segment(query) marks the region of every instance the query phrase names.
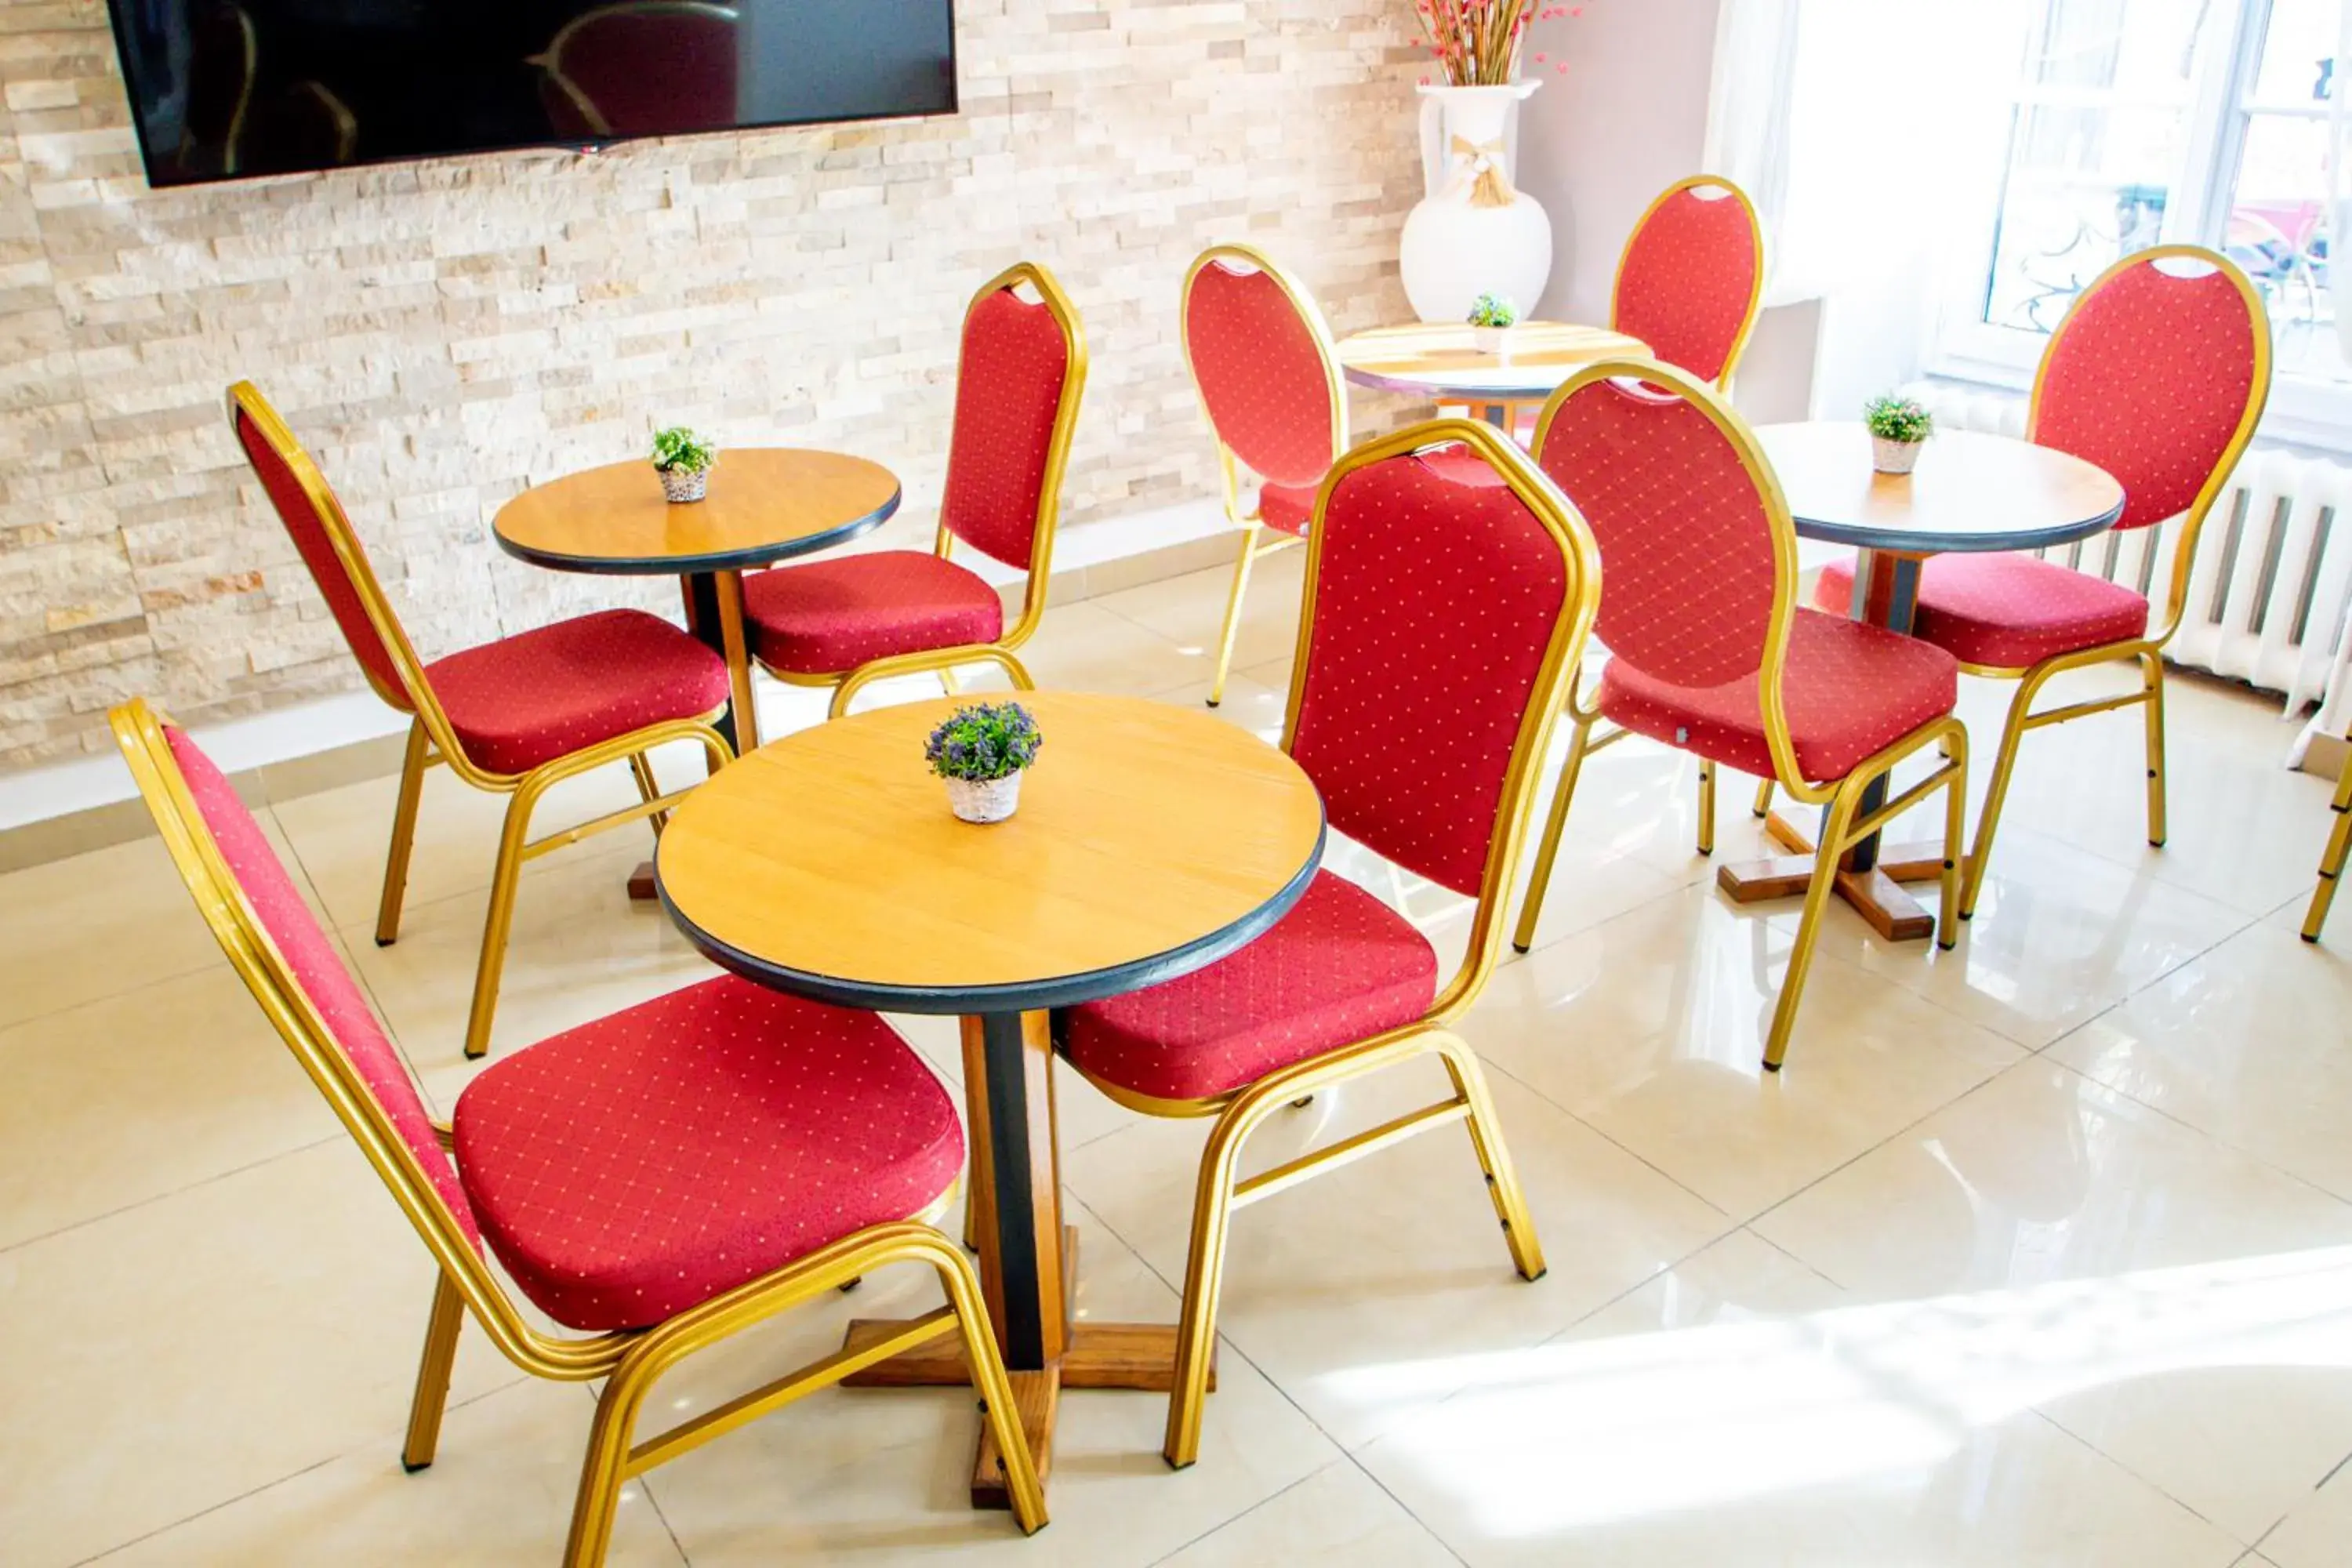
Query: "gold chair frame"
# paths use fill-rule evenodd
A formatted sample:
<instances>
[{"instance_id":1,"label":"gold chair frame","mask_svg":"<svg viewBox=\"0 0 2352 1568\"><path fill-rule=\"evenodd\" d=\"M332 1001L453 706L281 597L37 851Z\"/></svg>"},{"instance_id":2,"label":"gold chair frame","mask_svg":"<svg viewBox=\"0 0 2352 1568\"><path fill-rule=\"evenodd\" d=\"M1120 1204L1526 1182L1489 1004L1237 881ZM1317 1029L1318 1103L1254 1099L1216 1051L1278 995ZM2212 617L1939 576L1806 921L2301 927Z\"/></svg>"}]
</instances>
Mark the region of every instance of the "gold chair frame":
<instances>
[{"instance_id":1,"label":"gold chair frame","mask_svg":"<svg viewBox=\"0 0 2352 1568\"><path fill-rule=\"evenodd\" d=\"M1783 1060L1841 856L1940 788L1948 794L1937 942L1947 951L1955 944L1965 815L1968 744L1966 729L1955 715L1933 720L1858 763L1843 778L1815 784L1799 768L1782 696L1782 681L1798 607L1798 546L1785 492L1750 427L1710 384L1654 359L1601 361L1580 369L1549 399L1538 424L1534 451L1543 452L1552 424L1570 397L1596 382L1627 379L1668 390L1704 413L1732 447L1754 483L1765 512L1774 557L1774 598L1759 677L1763 725L1776 781L1801 803L1829 807L1816 851L1815 867L1767 1039L1763 1066L1777 1072ZM1517 952L1529 951L1583 760L1633 732L1617 727L1592 734L1601 715L1580 703L1571 683L1568 700L1571 736L1513 940ZM1923 779L1871 811L1864 811L1864 793L1873 781L1930 745L1941 748L1940 763ZM1711 854L1715 797L1715 764L1701 758L1698 851Z\"/></svg>"},{"instance_id":2,"label":"gold chair frame","mask_svg":"<svg viewBox=\"0 0 2352 1568\"><path fill-rule=\"evenodd\" d=\"M997 275L973 293L965 316L985 300L1027 281L1040 297L1063 335L1066 355L1065 378L1049 442L1033 537L1022 611L1014 625L992 642L956 645L884 657L842 672L814 673L782 670L762 658L760 665L777 679L795 686L835 689L827 717L843 717L857 692L871 683L901 676L935 671L950 694L955 690L955 667L987 662L1003 668L1016 689L1034 689L1034 682L1016 653L1036 632L1046 609L1061 493L1089 364L1083 325L1072 300L1053 275L1039 264L1023 261ZM942 512L935 532L934 552L940 560L950 560L955 538Z\"/></svg>"},{"instance_id":3,"label":"gold chair frame","mask_svg":"<svg viewBox=\"0 0 2352 1568\"><path fill-rule=\"evenodd\" d=\"M667 721L628 732L512 775L485 768L469 760L334 492L285 422L250 381L239 381L226 394L233 434L239 416L248 419L298 481L399 679L398 689L387 689L364 659L359 660L372 689L388 705L411 716L375 931L379 946L396 942L424 775L431 766L446 763L454 774L474 788L510 796L502 826L464 1046L468 1059L487 1054L522 864L554 849L639 819L651 819L656 837L686 790L662 794L652 770L649 751L674 741L699 742L712 773L734 760L732 751L710 721L719 710L693 720ZM610 763L628 763L640 796L639 803L533 840L528 837L530 816L541 797L555 784Z\"/></svg>"},{"instance_id":4,"label":"gold chair frame","mask_svg":"<svg viewBox=\"0 0 2352 1568\"><path fill-rule=\"evenodd\" d=\"M1208 707L1220 706L1229 671L1246 591L1254 565L1260 559L1304 542L1303 539L1266 528L1260 510L1244 511L1238 458L1220 435L1192 366L1189 332L1181 329L1189 321L1189 306L1197 279L1209 267L1223 261L1238 261L1264 274L1276 285L1308 328L1323 368L1333 410L1332 460L1336 462L1349 448L1349 404L1332 333L1313 295L1289 272L1263 251L1243 243L1222 243L1205 249L1188 268L1180 299L1180 342L1188 375L1217 449L1224 515L1243 534L1221 633Z\"/></svg>"},{"instance_id":5,"label":"gold chair frame","mask_svg":"<svg viewBox=\"0 0 2352 1568\"><path fill-rule=\"evenodd\" d=\"M1047 1522L1045 1500L971 1263L929 1222L952 1200L952 1190L915 1216L866 1228L649 1328L566 1338L536 1329L452 1215L428 1173L343 1052L255 913L205 824L163 731L164 721L139 699L110 710L111 730L179 874L230 963L394 1198L439 1268L401 1459L412 1474L434 1462L459 1332L468 1310L501 1353L527 1374L578 1384L604 1378L565 1552L566 1568L593 1568L605 1558L622 1487L632 1478L866 1367L954 1331L960 1334L984 1413L1003 1458L1007 1488L1021 1528L1031 1533ZM631 1442L651 1387L674 1366L698 1352L893 1263L923 1263L939 1276L948 1303L887 1337L810 1363L640 1442ZM453 1142L446 1123L434 1123L445 1150Z\"/></svg>"},{"instance_id":6,"label":"gold chair frame","mask_svg":"<svg viewBox=\"0 0 2352 1568\"><path fill-rule=\"evenodd\" d=\"M1283 747L1294 745L1308 668L1324 531L1319 524L1337 482L1360 468L1443 443L1466 444L1488 460L1559 544L1568 572L1563 600L1513 746L1464 962L1422 1019L1289 1066L1227 1094L1194 1100L1169 1100L1136 1094L1071 1066L1113 1100L1145 1114L1171 1118L1215 1117L1200 1165L1163 1457L1177 1468L1197 1459L1228 1233L1234 1212L1317 1175L1438 1127L1465 1121L1518 1273L1531 1282L1546 1272L1542 1251L1477 1058L1454 1026L1475 1002L1499 961L1507 901L1549 742L1600 603L1599 552L1580 515L1507 437L1481 423L1457 418L1428 421L1364 444L1343 456L1321 482L1312 527ZM1238 1177L1238 1161L1249 1135L1281 1109L1358 1078L1432 1054L1444 1061L1453 1096L1244 1180Z\"/></svg>"},{"instance_id":7,"label":"gold chair frame","mask_svg":"<svg viewBox=\"0 0 2352 1568\"><path fill-rule=\"evenodd\" d=\"M1654 198L1635 223L1621 248L1612 287L1611 320L1615 330L1627 261L1653 217L1677 195L1702 188L1722 189L1747 216L1757 261L1755 275L1742 322L1727 354L1723 368L1709 384L1727 393L1734 374L1758 324L1767 268L1766 241L1754 203L1739 184L1723 176L1703 174L1679 179Z\"/></svg>"},{"instance_id":8,"label":"gold chair frame","mask_svg":"<svg viewBox=\"0 0 2352 1568\"><path fill-rule=\"evenodd\" d=\"M2317 879L2301 931L2304 941L2315 943L2319 941L2348 857L2352 857L2352 759L2348 757L2338 776L2331 805L2334 822L2318 869Z\"/></svg>"}]
</instances>

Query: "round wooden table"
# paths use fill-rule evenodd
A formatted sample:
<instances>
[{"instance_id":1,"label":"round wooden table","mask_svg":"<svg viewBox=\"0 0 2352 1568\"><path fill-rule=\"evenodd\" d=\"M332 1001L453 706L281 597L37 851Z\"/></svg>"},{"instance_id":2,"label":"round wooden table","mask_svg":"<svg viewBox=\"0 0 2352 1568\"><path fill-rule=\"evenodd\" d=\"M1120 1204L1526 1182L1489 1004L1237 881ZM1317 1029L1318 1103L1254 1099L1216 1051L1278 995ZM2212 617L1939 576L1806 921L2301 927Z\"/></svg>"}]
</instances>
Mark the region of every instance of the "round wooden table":
<instances>
[{"instance_id":1,"label":"round wooden table","mask_svg":"<svg viewBox=\"0 0 2352 1568\"><path fill-rule=\"evenodd\" d=\"M605 574L676 575L681 578L689 628L728 662L731 700L718 727L740 753L759 745L748 646L743 628L741 572L837 545L875 529L895 513L902 500L898 480L887 468L863 458L796 447L725 449L710 474L706 500L696 503L669 504L651 464L642 459L600 467L530 488L506 503L493 520L494 537L509 554L551 570Z\"/></svg>"},{"instance_id":2,"label":"round wooden table","mask_svg":"<svg viewBox=\"0 0 2352 1568\"><path fill-rule=\"evenodd\" d=\"M1796 531L1804 538L1853 546L1858 552L1850 616L1906 635L1912 630L1923 562L1938 552L2032 550L2071 542L2105 531L2120 517L2126 500L2121 485L2102 468L2072 455L2011 437L1966 430L1937 434L1926 444L1910 476L1875 473L1871 438L1857 420L1763 426L1756 432L1788 499ZM1919 940L1933 934L1934 920L1899 884L1939 878L1944 861L1941 843L1882 851L1874 835L1843 858L1837 889L1887 941ZM1811 879L1814 840L1775 812L1767 816L1767 830L1791 854L1720 868L1717 884L1738 902L1801 893ZM1885 802L1884 776L1866 792L1861 811L1867 815Z\"/></svg>"},{"instance_id":3,"label":"round wooden table","mask_svg":"<svg viewBox=\"0 0 2352 1568\"><path fill-rule=\"evenodd\" d=\"M978 1151L970 1201L987 1296L1042 1477L1050 1467L1054 1419L1061 1386L1169 1390L1176 1326L1074 1322L1075 1237L1062 1226L1048 1009L1137 989L1210 964L1272 925L1305 892L1323 853L1324 815L1316 789L1290 757L1237 727L1196 710L1113 696L1021 692L1045 738L1011 820L984 827L957 821L922 757L925 738L960 702L939 699L854 714L774 742L697 789L675 813L656 852L659 896L680 929L711 960L760 984L838 1005L961 1016L968 1131ZM927 1347L856 1375L857 1386L965 1383L960 1354ZM975 1505L1006 1506L993 1447L983 1435L972 1481ZM857 1322L848 1344L867 1344L897 1325Z\"/></svg>"},{"instance_id":4,"label":"round wooden table","mask_svg":"<svg viewBox=\"0 0 2352 1568\"><path fill-rule=\"evenodd\" d=\"M1480 351L1467 324L1425 323L1370 330L1352 334L1335 346L1345 378L1358 385L1418 395L1440 403L1469 405L1490 423L1509 432L1520 405L1543 403L1576 369L1602 358L1648 356L1649 347L1641 341L1604 328L1530 321L1515 329L1508 360Z\"/></svg>"}]
</instances>

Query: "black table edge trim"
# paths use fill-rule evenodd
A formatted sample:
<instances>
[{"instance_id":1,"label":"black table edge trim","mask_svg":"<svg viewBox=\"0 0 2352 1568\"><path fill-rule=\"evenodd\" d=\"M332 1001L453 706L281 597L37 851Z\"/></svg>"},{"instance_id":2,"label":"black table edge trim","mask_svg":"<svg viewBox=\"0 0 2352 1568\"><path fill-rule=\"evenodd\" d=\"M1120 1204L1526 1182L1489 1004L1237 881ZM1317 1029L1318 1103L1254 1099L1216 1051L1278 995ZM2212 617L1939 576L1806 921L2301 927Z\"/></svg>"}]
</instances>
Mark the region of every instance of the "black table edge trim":
<instances>
[{"instance_id":1,"label":"black table edge trim","mask_svg":"<svg viewBox=\"0 0 2352 1568\"><path fill-rule=\"evenodd\" d=\"M2112 508L2097 516L2004 538L1990 543L1983 533L1954 534L1885 531L1822 524L1799 516L1792 518L1798 535L1814 542L1899 554L1999 553L2043 549L2092 538L2111 529L2124 512L2126 500L2120 497Z\"/></svg>"},{"instance_id":2,"label":"black table edge trim","mask_svg":"<svg viewBox=\"0 0 2352 1568\"><path fill-rule=\"evenodd\" d=\"M694 556L628 557L581 557L520 545L492 527L492 536L504 553L548 570L599 575L688 575L760 567L813 553L863 536L894 517L903 502L903 489L897 489L878 510L835 528L782 543Z\"/></svg>"}]
</instances>

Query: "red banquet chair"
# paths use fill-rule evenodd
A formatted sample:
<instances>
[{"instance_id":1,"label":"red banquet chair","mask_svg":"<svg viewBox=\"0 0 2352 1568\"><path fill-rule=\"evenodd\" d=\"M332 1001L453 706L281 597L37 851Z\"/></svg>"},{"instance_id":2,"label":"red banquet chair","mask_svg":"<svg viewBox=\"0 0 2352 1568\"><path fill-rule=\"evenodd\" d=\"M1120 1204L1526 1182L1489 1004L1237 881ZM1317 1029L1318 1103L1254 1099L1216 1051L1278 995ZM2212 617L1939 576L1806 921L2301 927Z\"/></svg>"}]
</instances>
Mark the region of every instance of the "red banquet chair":
<instances>
[{"instance_id":1,"label":"red banquet chair","mask_svg":"<svg viewBox=\"0 0 2352 1568\"><path fill-rule=\"evenodd\" d=\"M966 310L946 480L933 551L872 552L774 568L746 578L744 614L753 656L777 679L794 685L833 688L832 716L846 712L856 691L875 680L929 670L950 682L956 666L992 662L1020 689L1034 685L1016 651L1037 629L1045 609L1061 488L1088 366L1083 328L1067 295L1046 268L1023 261L982 285ZM1008 631L998 591L976 573L950 558L957 542L1026 574L1023 612Z\"/></svg>"},{"instance_id":2,"label":"red banquet chair","mask_svg":"<svg viewBox=\"0 0 2352 1568\"><path fill-rule=\"evenodd\" d=\"M1633 733L1691 752L1701 762L1700 852L1710 850L1717 765L1775 781L1799 800L1829 807L1798 932L1767 1038L1764 1066L1777 1071L1783 1059L1840 856L1939 788L1948 794L1939 945L1954 944L1968 741L1956 717L1958 662L1941 648L1873 626L1798 606L1797 541L1785 498L1752 432L1719 393L1696 377L1654 361L1613 361L1581 368L1548 402L1537 434L1536 458L1591 523L1608 577L1597 633L1612 652L1588 709L1571 700L1573 731L1513 944L1529 950L1584 756ZM1926 777L1866 815L1862 801L1867 784L1916 752L1942 744L1948 752Z\"/></svg>"},{"instance_id":3,"label":"red banquet chair","mask_svg":"<svg viewBox=\"0 0 2352 1568\"><path fill-rule=\"evenodd\" d=\"M545 50L525 61L541 71L541 99L551 126L559 135L582 139L726 129L737 123L739 13L731 7L689 0L623 0L574 16L553 36Z\"/></svg>"},{"instance_id":4,"label":"red banquet chair","mask_svg":"<svg viewBox=\"0 0 2352 1568\"><path fill-rule=\"evenodd\" d=\"M232 429L376 696L411 719L375 933L379 946L396 941L424 774L437 763L474 787L510 796L499 847L465 1043L468 1058L483 1057L488 1047L519 878L525 860L609 828L650 816L657 832L665 813L684 796L660 793L647 753L670 741L699 742L713 769L731 760L731 751L709 721L729 700L729 675L721 657L659 616L635 610L609 610L562 621L424 663L406 637L338 499L275 409L249 382L239 382L227 394ZM535 841L528 837L532 811L546 791L569 777L622 761L631 765L640 803Z\"/></svg>"},{"instance_id":5,"label":"red banquet chair","mask_svg":"<svg viewBox=\"0 0 2352 1568\"><path fill-rule=\"evenodd\" d=\"M915 1053L876 1015L825 1007L722 975L553 1037L490 1067L464 1089L449 1124L434 1122L362 992L230 784L187 735L136 700L110 714L114 734L177 869L231 964L379 1175L439 1267L402 1461L411 1473L433 1463L459 1332L469 1311L499 1351L526 1373L559 1382L603 1382L563 1562L574 1568L604 1562L625 1481L865 1366L948 1332L958 1332L1002 1455L1014 1514L1026 1531L1045 1523L1044 1499L971 1264L929 1220L952 1197L965 1148L950 1098ZM799 1369L633 1447L634 1431L655 1383L686 1358L887 1264L927 1265L945 1287L948 1304L877 1344ZM493 1260L529 1302L567 1332L541 1330L492 1269Z\"/></svg>"},{"instance_id":6,"label":"red banquet chair","mask_svg":"<svg viewBox=\"0 0 2352 1568\"><path fill-rule=\"evenodd\" d=\"M1920 574L1913 636L1949 651L1969 674L2017 681L1968 863L1959 909L1964 920L1974 912L2021 739L2029 730L2135 705L2144 709L2148 843L2160 847L2166 839L2163 649L2182 621L2200 530L2258 425L2270 390L2273 344L2258 289L2236 266L2216 252L2194 246L2163 246L2134 253L2108 268L2078 297L2045 346L2032 392L2026 438L2092 461L2121 481L2126 500L2116 531L2141 530L2179 517L2163 622L2153 630L2150 601L2131 587L2025 553L1953 553L1928 560ZM2131 694L2033 711L2034 700L2049 679L2070 669L2125 658L2139 662L2142 686ZM1814 602L1842 611L1851 599L1854 571L1849 561L1823 570Z\"/></svg>"},{"instance_id":7,"label":"red banquet chair","mask_svg":"<svg viewBox=\"0 0 2352 1568\"><path fill-rule=\"evenodd\" d=\"M1179 1468L1196 1458L1232 1211L1367 1152L1453 1121L1465 1121L1519 1274L1538 1279L1544 1260L1474 1051L1454 1029L1485 987L1499 956L1508 894L1548 742L1591 626L1600 588L1594 548L1580 519L1509 440L1481 424L1433 420L1364 445L1342 457L1325 483L1310 532L1302 622L1284 744L1322 793L1329 826L1411 872L1477 900L1463 964L1441 988L1438 957L1415 926L1355 884L1324 869L1284 919L1235 954L1178 980L1057 1014L1055 1044L1066 1061L1115 1101L1150 1116L1216 1118L1202 1158L1163 1456ZM1282 1107L1339 1083L1432 1054L1444 1061L1454 1092L1444 1100L1244 1181L1237 1163L1250 1133ZM1455 443L1450 465L1431 464L1423 449ZM1441 743L1397 747L1397 735L1444 737Z\"/></svg>"},{"instance_id":8,"label":"red banquet chair","mask_svg":"<svg viewBox=\"0 0 2352 1568\"><path fill-rule=\"evenodd\" d=\"M1181 307L1184 356L1217 445L1225 513L1243 536L1221 636L1208 706L1221 703L1251 572L1255 561L1304 540L1321 479L1348 445L1348 406L1329 331L1311 295L1266 255L1245 245L1215 245L1197 258L1187 273ZM1245 467L1259 481L1254 503L1244 507L1240 470Z\"/></svg>"},{"instance_id":9,"label":"red banquet chair","mask_svg":"<svg viewBox=\"0 0 2352 1568\"><path fill-rule=\"evenodd\" d=\"M1653 356L1718 388L1727 388L1756 324L1764 277L1763 236L1752 204L1740 186L1715 175L1695 175L1677 182L1659 195L1636 223L1621 255L1612 296L1612 328L1648 345Z\"/></svg>"}]
</instances>

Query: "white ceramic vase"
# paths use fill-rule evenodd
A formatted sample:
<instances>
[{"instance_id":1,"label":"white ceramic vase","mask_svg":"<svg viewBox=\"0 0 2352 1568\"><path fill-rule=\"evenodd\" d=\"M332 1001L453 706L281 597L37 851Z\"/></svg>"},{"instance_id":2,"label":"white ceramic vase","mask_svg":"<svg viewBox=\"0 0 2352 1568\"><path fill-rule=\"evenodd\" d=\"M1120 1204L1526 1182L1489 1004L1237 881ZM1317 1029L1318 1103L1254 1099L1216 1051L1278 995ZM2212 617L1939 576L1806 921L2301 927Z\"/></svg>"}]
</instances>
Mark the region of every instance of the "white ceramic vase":
<instances>
[{"instance_id":1,"label":"white ceramic vase","mask_svg":"<svg viewBox=\"0 0 2352 1568\"><path fill-rule=\"evenodd\" d=\"M1474 345L1479 353L1492 356L1505 364L1510 362L1515 327L1473 326Z\"/></svg>"},{"instance_id":2,"label":"white ceramic vase","mask_svg":"<svg viewBox=\"0 0 2352 1568\"><path fill-rule=\"evenodd\" d=\"M1017 807L1022 773L1018 773L999 779L982 781L950 778L944 780L951 810L958 818L968 823L985 825L1000 822L1013 816Z\"/></svg>"},{"instance_id":3,"label":"white ceramic vase","mask_svg":"<svg viewBox=\"0 0 2352 1568\"><path fill-rule=\"evenodd\" d=\"M700 501L706 498L709 468L695 469L673 468L657 470L667 500L673 504Z\"/></svg>"},{"instance_id":4,"label":"white ceramic vase","mask_svg":"<svg viewBox=\"0 0 2352 1568\"><path fill-rule=\"evenodd\" d=\"M1873 436L1874 467L1877 472L1892 475L1906 475L1913 472L1924 442L1899 442L1881 437Z\"/></svg>"},{"instance_id":5,"label":"white ceramic vase","mask_svg":"<svg viewBox=\"0 0 2352 1568\"><path fill-rule=\"evenodd\" d=\"M1463 323L1478 294L1490 292L1509 299L1530 314L1548 280L1552 257L1552 230L1542 206L1513 184L1512 112L1542 83L1530 81L1494 86L1423 86L1421 121L1425 194L1406 220L1401 247L1401 277L1411 305L1423 321Z\"/></svg>"}]
</instances>

